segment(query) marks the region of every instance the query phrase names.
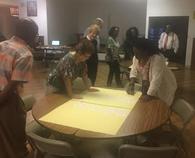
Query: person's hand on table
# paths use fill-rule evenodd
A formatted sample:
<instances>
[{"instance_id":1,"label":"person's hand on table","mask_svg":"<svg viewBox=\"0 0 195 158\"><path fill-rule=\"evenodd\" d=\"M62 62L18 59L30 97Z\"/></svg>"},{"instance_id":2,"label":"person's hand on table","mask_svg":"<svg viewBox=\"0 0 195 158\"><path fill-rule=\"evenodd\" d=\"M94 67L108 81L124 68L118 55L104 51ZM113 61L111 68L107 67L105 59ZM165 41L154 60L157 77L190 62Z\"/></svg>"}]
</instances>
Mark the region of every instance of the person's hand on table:
<instances>
[{"instance_id":1,"label":"person's hand on table","mask_svg":"<svg viewBox=\"0 0 195 158\"><path fill-rule=\"evenodd\" d=\"M131 95L134 95L135 93L135 80L137 80L133 77L131 78L130 79L130 80L126 88L126 92Z\"/></svg>"},{"instance_id":2,"label":"person's hand on table","mask_svg":"<svg viewBox=\"0 0 195 158\"><path fill-rule=\"evenodd\" d=\"M95 92L100 91L98 89L90 87L88 90L90 92Z\"/></svg>"},{"instance_id":3,"label":"person's hand on table","mask_svg":"<svg viewBox=\"0 0 195 158\"><path fill-rule=\"evenodd\" d=\"M74 95L73 94L72 99L82 99L83 97L79 95Z\"/></svg>"},{"instance_id":4,"label":"person's hand on table","mask_svg":"<svg viewBox=\"0 0 195 158\"><path fill-rule=\"evenodd\" d=\"M156 99L156 97L148 95L142 95L139 100L143 102L146 102L150 101L154 99Z\"/></svg>"},{"instance_id":5,"label":"person's hand on table","mask_svg":"<svg viewBox=\"0 0 195 158\"><path fill-rule=\"evenodd\" d=\"M129 84L127 87L126 92L131 95L134 95L135 93L135 91L134 84L130 83Z\"/></svg>"}]
</instances>

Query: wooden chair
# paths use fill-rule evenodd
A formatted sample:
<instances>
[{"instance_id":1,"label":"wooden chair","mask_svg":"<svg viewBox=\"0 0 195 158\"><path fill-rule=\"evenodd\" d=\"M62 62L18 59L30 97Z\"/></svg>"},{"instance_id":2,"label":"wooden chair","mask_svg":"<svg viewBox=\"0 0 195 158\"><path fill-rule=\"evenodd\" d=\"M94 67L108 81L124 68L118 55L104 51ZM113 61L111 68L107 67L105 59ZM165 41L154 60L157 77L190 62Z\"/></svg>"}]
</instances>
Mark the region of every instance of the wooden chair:
<instances>
[{"instance_id":1,"label":"wooden chair","mask_svg":"<svg viewBox=\"0 0 195 158\"><path fill-rule=\"evenodd\" d=\"M127 144L124 144L120 146L119 151L119 158L175 158L177 154L178 150L177 147L172 146L160 147L149 147L139 146Z\"/></svg>"}]
</instances>

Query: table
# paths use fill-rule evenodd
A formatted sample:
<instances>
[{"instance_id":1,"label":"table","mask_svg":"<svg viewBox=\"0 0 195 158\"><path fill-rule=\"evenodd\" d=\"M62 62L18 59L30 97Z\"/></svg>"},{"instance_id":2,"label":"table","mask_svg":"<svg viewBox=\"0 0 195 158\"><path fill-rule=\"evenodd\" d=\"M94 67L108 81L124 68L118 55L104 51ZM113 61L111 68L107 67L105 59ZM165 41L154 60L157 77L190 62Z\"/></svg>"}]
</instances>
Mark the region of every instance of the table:
<instances>
[{"instance_id":1,"label":"table","mask_svg":"<svg viewBox=\"0 0 195 158\"><path fill-rule=\"evenodd\" d=\"M130 66L132 65L132 61L128 60L124 60L120 62L120 67L126 71L127 72L131 71L130 70ZM173 62L168 62L168 65L167 66L169 69L174 71L175 70L180 70L183 66L181 64Z\"/></svg>"},{"instance_id":2,"label":"table","mask_svg":"<svg viewBox=\"0 0 195 158\"><path fill-rule=\"evenodd\" d=\"M37 46L35 50L43 52L43 60L47 66L47 63L49 59L53 59L58 60L66 54L67 50L69 50L71 47L65 45L57 46L44 45L42 46Z\"/></svg>"},{"instance_id":3,"label":"table","mask_svg":"<svg viewBox=\"0 0 195 158\"><path fill-rule=\"evenodd\" d=\"M98 139L107 138L121 138L140 134L145 133L152 130L157 128L164 124L168 119L169 117L169 108L163 101L159 100L158 99L143 103L143 102L138 101L130 112L127 117L118 131L115 135L111 135L102 133L95 132L79 129L60 125L41 121L39 119L43 116L47 114L68 100L64 95L55 93L44 97L38 101L36 103L33 107L32 112L34 119L47 128L48 128L61 133L64 134L72 135L79 138L86 138L90 139L94 138Z\"/></svg>"}]
</instances>

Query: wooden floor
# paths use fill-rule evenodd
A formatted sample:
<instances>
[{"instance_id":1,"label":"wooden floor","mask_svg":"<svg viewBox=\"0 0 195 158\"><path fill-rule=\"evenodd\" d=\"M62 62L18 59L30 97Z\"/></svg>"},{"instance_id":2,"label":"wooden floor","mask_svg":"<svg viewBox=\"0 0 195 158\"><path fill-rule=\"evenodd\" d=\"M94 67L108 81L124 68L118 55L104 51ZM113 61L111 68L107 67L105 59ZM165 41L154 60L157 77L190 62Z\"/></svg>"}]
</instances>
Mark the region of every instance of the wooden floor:
<instances>
[{"instance_id":1,"label":"wooden floor","mask_svg":"<svg viewBox=\"0 0 195 158\"><path fill-rule=\"evenodd\" d=\"M34 95L37 100L44 96L49 90L46 85L46 79L50 68L46 68L44 64L40 62L35 62L33 68L32 78L30 82L24 86L24 91L23 95L27 95L31 94ZM178 70L173 71L176 77L178 85L178 89L177 96L181 97L185 99L195 107L195 71L194 71L187 69L182 68ZM184 133L184 135L186 142L185 146L187 147L188 151L189 158L195 158L195 152L194 148L195 144L195 117L189 124L189 125ZM108 66L104 63L99 63L98 70L98 74L97 79L96 86L105 87L106 85L107 76L108 72ZM28 115L27 121L33 120L30 112ZM126 78L125 80L124 78L123 83L127 82ZM115 83L113 83L113 87L116 87Z\"/></svg>"}]
</instances>

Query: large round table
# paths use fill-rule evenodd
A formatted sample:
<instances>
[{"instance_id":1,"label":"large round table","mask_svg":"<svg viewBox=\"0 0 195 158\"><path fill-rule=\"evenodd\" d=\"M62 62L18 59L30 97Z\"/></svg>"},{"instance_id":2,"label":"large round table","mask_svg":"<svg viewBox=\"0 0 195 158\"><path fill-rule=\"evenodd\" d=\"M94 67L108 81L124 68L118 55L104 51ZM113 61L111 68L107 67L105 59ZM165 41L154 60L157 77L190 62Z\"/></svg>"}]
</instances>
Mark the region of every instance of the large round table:
<instances>
[{"instance_id":1,"label":"large round table","mask_svg":"<svg viewBox=\"0 0 195 158\"><path fill-rule=\"evenodd\" d=\"M64 95L60 94L52 94L45 96L36 102L32 109L32 113L35 120L39 123L45 127L58 132L68 135L72 135L79 138L90 138L88 139L97 138L95 139L102 138L121 138L129 136L133 136L145 133L157 128L164 124L168 119L169 117L169 108L163 101L156 99L151 101L145 102L138 101L129 114L118 131L115 135L111 135L84 130L65 126L60 125L51 123L45 122L39 120L40 118L54 109L68 100Z\"/></svg>"}]
</instances>

